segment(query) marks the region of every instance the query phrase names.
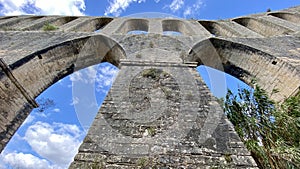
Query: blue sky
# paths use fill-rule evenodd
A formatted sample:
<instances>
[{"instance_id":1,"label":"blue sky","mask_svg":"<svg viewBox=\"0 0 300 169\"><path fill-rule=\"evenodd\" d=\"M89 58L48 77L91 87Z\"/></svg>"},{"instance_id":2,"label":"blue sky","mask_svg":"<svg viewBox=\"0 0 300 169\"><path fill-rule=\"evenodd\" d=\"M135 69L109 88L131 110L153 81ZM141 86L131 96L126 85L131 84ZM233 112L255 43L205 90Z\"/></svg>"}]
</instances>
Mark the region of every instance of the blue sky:
<instances>
[{"instance_id":1,"label":"blue sky","mask_svg":"<svg viewBox=\"0 0 300 169\"><path fill-rule=\"evenodd\" d=\"M54 104L43 111L39 109L34 110L26 120L1 154L0 159L0 168L39 168L43 169L52 168L67 168L77 151L78 147L82 141L90 124L97 112L118 71L117 68L107 63L93 66L77 72L61 80L49 88L37 98L39 104L48 99L54 100ZM211 19L225 19L260 12L264 12L268 9L277 10L298 5L300 0L226 0L191 0L187 1L181 0L53 0L49 1L45 0L0 0L0 15L40 14L45 15L66 15L115 16L126 16L138 13L151 12L167 13L182 18ZM201 68L201 75L206 81L215 95L219 96L223 95L227 86L233 89L237 88L237 82L231 78L207 69Z\"/></svg>"}]
</instances>

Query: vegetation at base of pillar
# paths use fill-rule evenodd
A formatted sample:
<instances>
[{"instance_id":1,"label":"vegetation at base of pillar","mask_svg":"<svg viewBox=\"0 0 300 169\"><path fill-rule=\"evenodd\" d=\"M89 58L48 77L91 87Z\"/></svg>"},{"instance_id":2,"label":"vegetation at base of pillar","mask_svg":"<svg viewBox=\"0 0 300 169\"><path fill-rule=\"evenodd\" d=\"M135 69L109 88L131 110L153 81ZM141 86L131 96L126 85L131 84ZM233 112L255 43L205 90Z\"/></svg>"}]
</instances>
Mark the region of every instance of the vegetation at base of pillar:
<instances>
[{"instance_id":1,"label":"vegetation at base of pillar","mask_svg":"<svg viewBox=\"0 0 300 169\"><path fill-rule=\"evenodd\" d=\"M225 113L234 126L236 131L248 149L260 168L270 168L274 169L283 168L300 168L300 93L287 99L282 103L276 103L268 98L266 91L257 86L253 89L239 89L236 95L229 90L227 94L224 106L225 110Z\"/></svg>"}]
</instances>

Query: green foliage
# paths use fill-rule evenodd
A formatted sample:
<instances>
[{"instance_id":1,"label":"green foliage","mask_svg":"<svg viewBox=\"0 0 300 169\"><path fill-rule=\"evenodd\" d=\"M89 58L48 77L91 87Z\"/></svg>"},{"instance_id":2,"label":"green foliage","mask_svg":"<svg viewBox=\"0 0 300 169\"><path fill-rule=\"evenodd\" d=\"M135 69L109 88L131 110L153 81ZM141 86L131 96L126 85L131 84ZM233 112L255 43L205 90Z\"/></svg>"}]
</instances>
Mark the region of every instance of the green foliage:
<instances>
[{"instance_id":1,"label":"green foliage","mask_svg":"<svg viewBox=\"0 0 300 169\"><path fill-rule=\"evenodd\" d=\"M140 158L137 163L138 166L142 166L142 167L146 166L146 165L148 161L146 158Z\"/></svg>"},{"instance_id":2,"label":"green foliage","mask_svg":"<svg viewBox=\"0 0 300 169\"><path fill-rule=\"evenodd\" d=\"M145 77L155 79L157 79L155 80L159 79L160 75L162 72L162 70L153 68L149 68L151 69L147 69L142 72L142 76Z\"/></svg>"},{"instance_id":3,"label":"green foliage","mask_svg":"<svg viewBox=\"0 0 300 169\"><path fill-rule=\"evenodd\" d=\"M49 23L46 23L43 27L42 29L45 31L51 31L56 30L59 28Z\"/></svg>"},{"instance_id":4,"label":"green foliage","mask_svg":"<svg viewBox=\"0 0 300 169\"><path fill-rule=\"evenodd\" d=\"M229 89L224 106L226 115L233 124L238 134L256 161L260 168L300 168L300 95L289 98L282 104L278 104L269 99L265 91L258 86L256 86L255 90L239 89L237 95L234 95Z\"/></svg>"},{"instance_id":5,"label":"green foliage","mask_svg":"<svg viewBox=\"0 0 300 169\"><path fill-rule=\"evenodd\" d=\"M105 168L103 164L99 162L98 163L96 162L97 163L92 163L91 169L104 169Z\"/></svg>"},{"instance_id":6,"label":"green foliage","mask_svg":"<svg viewBox=\"0 0 300 169\"><path fill-rule=\"evenodd\" d=\"M2 27L1 30L6 31L21 31L21 29L18 29L10 27Z\"/></svg>"},{"instance_id":7,"label":"green foliage","mask_svg":"<svg viewBox=\"0 0 300 169\"><path fill-rule=\"evenodd\" d=\"M85 143L93 143L93 140L88 136L86 136L83 141Z\"/></svg>"},{"instance_id":8,"label":"green foliage","mask_svg":"<svg viewBox=\"0 0 300 169\"><path fill-rule=\"evenodd\" d=\"M230 153L226 153L224 156L225 159L227 163L231 163L233 161L231 157L231 154Z\"/></svg>"},{"instance_id":9,"label":"green foliage","mask_svg":"<svg viewBox=\"0 0 300 169\"><path fill-rule=\"evenodd\" d=\"M150 127L148 128L147 129L147 130L149 134L149 135L153 137L156 133L156 131L155 127Z\"/></svg>"},{"instance_id":10,"label":"green foliage","mask_svg":"<svg viewBox=\"0 0 300 169\"><path fill-rule=\"evenodd\" d=\"M154 44L151 40L149 46L151 47L149 48L154 48Z\"/></svg>"}]
</instances>

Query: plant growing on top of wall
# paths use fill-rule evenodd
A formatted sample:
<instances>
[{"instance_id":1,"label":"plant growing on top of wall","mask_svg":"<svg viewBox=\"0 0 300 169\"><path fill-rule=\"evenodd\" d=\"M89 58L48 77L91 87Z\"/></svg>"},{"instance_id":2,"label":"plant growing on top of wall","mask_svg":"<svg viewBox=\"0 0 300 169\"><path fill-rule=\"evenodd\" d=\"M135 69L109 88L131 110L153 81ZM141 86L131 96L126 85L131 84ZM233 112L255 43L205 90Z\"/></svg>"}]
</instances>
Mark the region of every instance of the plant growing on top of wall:
<instances>
[{"instance_id":1,"label":"plant growing on top of wall","mask_svg":"<svg viewBox=\"0 0 300 169\"><path fill-rule=\"evenodd\" d=\"M149 44L150 48L154 48L154 44L151 40Z\"/></svg>"},{"instance_id":2,"label":"plant growing on top of wall","mask_svg":"<svg viewBox=\"0 0 300 169\"><path fill-rule=\"evenodd\" d=\"M145 77L154 79L158 79L160 75L162 72L163 71L158 69L152 68L148 69L147 69L142 72L142 76Z\"/></svg>"},{"instance_id":3,"label":"plant growing on top of wall","mask_svg":"<svg viewBox=\"0 0 300 169\"><path fill-rule=\"evenodd\" d=\"M53 31L58 29L59 28L49 23L46 23L43 27L42 29L45 31Z\"/></svg>"},{"instance_id":4,"label":"plant growing on top of wall","mask_svg":"<svg viewBox=\"0 0 300 169\"><path fill-rule=\"evenodd\" d=\"M154 127L151 127L147 128L147 130L150 136L153 137L156 133L156 129Z\"/></svg>"}]
</instances>

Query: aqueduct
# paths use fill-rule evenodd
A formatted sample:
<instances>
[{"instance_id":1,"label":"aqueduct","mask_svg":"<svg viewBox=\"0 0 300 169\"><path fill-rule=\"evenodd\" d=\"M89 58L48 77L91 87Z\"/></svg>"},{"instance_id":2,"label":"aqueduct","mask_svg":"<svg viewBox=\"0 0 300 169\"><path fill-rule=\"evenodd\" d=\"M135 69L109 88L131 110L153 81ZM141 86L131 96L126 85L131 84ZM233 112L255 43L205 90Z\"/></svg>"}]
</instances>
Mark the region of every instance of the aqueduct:
<instances>
[{"instance_id":1,"label":"aqueduct","mask_svg":"<svg viewBox=\"0 0 300 169\"><path fill-rule=\"evenodd\" d=\"M109 62L120 68L119 74L99 111L70 168L81 168L94 166L112 168L130 168L147 163L157 167L170 167L187 166L193 168L197 167L222 166L244 168L257 168L256 164L236 134L231 123L225 117L220 106L212 95L194 68L198 65L206 65L230 74L249 84L255 78L258 84L271 93L275 88L280 92L271 94L272 100L281 101L299 91L300 83L300 6L284 10L252 15L226 20L213 21L152 18L71 17L63 16L14 16L0 17L0 94L0 149L2 150L33 108L38 106L34 99L46 89L62 78L80 69L103 62ZM47 24L53 25L59 29L52 31L47 31L42 27ZM162 35L166 31L180 32L181 36ZM136 35L126 33L136 30L148 32L148 34Z\"/></svg>"}]
</instances>

